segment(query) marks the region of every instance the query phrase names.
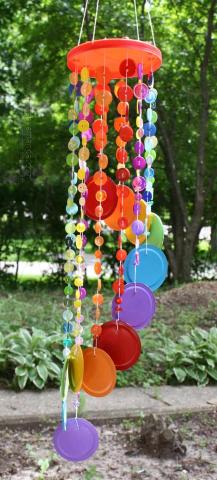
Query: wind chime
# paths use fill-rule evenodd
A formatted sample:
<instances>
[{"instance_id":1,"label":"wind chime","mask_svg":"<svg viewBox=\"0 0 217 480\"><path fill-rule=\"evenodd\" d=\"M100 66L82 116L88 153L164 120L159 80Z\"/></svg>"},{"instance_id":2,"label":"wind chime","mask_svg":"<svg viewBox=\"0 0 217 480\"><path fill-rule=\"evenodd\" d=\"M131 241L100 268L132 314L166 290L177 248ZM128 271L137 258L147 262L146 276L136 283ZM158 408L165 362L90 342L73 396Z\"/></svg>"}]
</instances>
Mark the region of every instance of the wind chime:
<instances>
[{"instance_id":1,"label":"wind chime","mask_svg":"<svg viewBox=\"0 0 217 480\"><path fill-rule=\"evenodd\" d=\"M68 145L69 152L66 161L71 173L66 210L66 247L64 268L66 285L64 290L66 307L63 313L63 352L64 362L61 381L62 421L54 432L54 445L56 450L64 459L75 462L85 460L95 453L98 446L98 435L94 425L85 419L78 418L79 396L81 390L92 396L101 397L110 393L116 385L116 370L126 370L136 363L141 353L141 344L138 331L149 326L155 312L155 300L153 292L159 288L166 278L168 265L162 249L164 233L161 219L152 211L155 176L153 165L156 160L156 127L157 115L156 111L157 91L154 87L154 72L161 67L162 59L160 50L156 48L150 12L150 1L145 3L152 34L152 42L141 42L139 36L136 1L134 1L137 35L137 40L118 38L95 40L95 35L99 1L97 3L92 41L80 44L88 4L87 0L84 11L78 45L67 54L67 65L71 72L69 91L72 98L72 105L68 114L70 139ZM92 223L95 233L95 261L94 268L97 279L96 292L92 297L95 313L95 319L91 328L93 341L91 346L82 346L85 320L82 310L82 303L87 293L84 287L85 263L84 250L87 242L86 231ZM102 292L103 231L109 228L118 233L116 252L117 267L117 277L112 286L114 297L112 303L111 320L101 324L100 319L104 299ZM113 123L116 134L116 168L115 179L109 175L109 159L106 152L110 134L107 120L110 106L114 99L117 106L117 114ZM69 389L74 393L73 404L75 411L74 418L67 419L67 398ZM96 169L90 172L88 165L91 141L95 151ZM134 246L128 253L123 246L124 237ZM135 125L130 121L134 107L136 111ZM75 202L75 194L78 199L78 206Z\"/></svg>"}]
</instances>

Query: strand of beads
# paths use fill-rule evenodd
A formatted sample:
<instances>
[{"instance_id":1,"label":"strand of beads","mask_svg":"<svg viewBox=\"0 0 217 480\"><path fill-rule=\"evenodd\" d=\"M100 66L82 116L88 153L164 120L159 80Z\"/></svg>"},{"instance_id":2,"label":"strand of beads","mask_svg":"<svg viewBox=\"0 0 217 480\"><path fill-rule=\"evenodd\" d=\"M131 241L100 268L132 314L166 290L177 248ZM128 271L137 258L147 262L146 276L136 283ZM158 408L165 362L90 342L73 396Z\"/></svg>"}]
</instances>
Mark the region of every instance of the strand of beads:
<instances>
[{"instance_id":1,"label":"strand of beads","mask_svg":"<svg viewBox=\"0 0 217 480\"><path fill-rule=\"evenodd\" d=\"M115 93L119 101L117 107L117 111L121 115L114 120L114 127L118 134L116 141L118 147L116 153L117 165L116 178L119 183L117 187L118 200L120 204L119 213L119 217L117 221L117 229L121 231L118 237L118 248L116 254L116 258L119 263L118 270L118 279L113 284L112 288L116 294L115 303L116 303L115 310L117 321L119 321L121 310L122 296L124 292L124 266L123 264L127 256L127 253L123 246L122 242L124 230L128 227L130 220L124 207L126 199L129 196L130 190L123 184L130 179L130 170L125 166L128 159L128 155L125 148L126 144L132 140L133 135L133 131L129 123L129 103L133 97L133 92L130 86L128 86L128 76L133 74L135 70L135 63L131 60L127 59L120 64L120 72L123 77L125 77L125 82L121 81L116 84Z\"/></svg>"},{"instance_id":2,"label":"strand of beads","mask_svg":"<svg viewBox=\"0 0 217 480\"><path fill-rule=\"evenodd\" d=\"M77 233L76 240L76 246L78 250L78 253L76 257L76 275L74 280L74 284L77 289L75 295L74 306L76 310L76 325L74 330L75 342L76 345L82 345L83 341L82 335L83 331L83 328L81 324L84 318L81 312L82 306L82 301L86 296L86 290L84 287L84 281L85 267L84 254L83 250L87 242L85 232L88 227L88 223L84 218L84 214L87 192L87 187L86 182L89 175L89 170L86 164L89 158L90 154L89 148L87 146L87 142L92 139L92 133L91 124L93 120L93 115L90 109L90 103L93 97L93 92L92 85L89 78L89 72L86 66L81 69L81 109L78 116L78 129L81 135L81 141L82 145L79 151L79 169L77 175L80 182L78 186L78 190L80 194L79 204L80 206L80 218L76 226Z\"/></svg>"},{"instance_id":3,"label":"strand of beads","mask_svg":"<svg viewBox=\"0 0 217 480\"><path fill-rule=\"evenodd\" d=\"M143 197L147 204L147 214L150 215L153 202L153 185L155 181L154 174L154 169L151 167L156 157L156 153L155 149L158 142L156 136L156 128L155 124L157 120L157 114L154 109L157 96L157 91L154 87L154 77L152 73L148 77L148 82L149 90L145 98L145 102L150 105L147 111L147 121L144 125L145 141L145 155L147 166L144 173L146 180L146 189L143 195Z\"/></svg>"},{"instance_id":4,"label":"strand of beads","mask_svg":"<svg viewBox=\"0 0 217 480\"><path fill-rule=\"evenodd\" d=\"M95 233L96 233L95 244L97 248L94 255L96 260L94 266L94 270L97 277L97 286L96 293L93 295L92 300L95 307L95 322L90 329L93 336L95 346L97 347L97 341L101 331L101 327L98 323L100 319L101 313L100 308L104 302L104 298L101 292L102 286L101 278L102 272L102 253L101 248L104 243L104 239L102 235L103 228L102 225L102 219L105 213L104 207L106 200L108 203L108 193L104 186L107 182L107 176L104 171L108 165L108 158L104 151L108 141L107 136L108 127L107 122L107 114L112 98L110 88L108 85L110 78L109 70L102 67L97 73L97 77L98 83L95 89L95 101L96 99L95 111L100 117L95 120L93 126L93 130L95 134L95 138L94 145L97 152L98 164L98 169L93 176L94 182L98 187L95 193L95 199L97 203L95 210L96 223L94 227Z\"/></svg>"},{"instance_id":5,"label":"strand of beads","mask_svg":"<svg viewBox=\"0 0 217 480\"><path fill-rule=\"evenodd\" d=\"M65 227L66 234L66 238L65 240L67 248L65 255L65 262L64 267L66 287L64 289L64 293L66 297L66 306L63 315L63 330L64 334L63 343L63 356L65 360L63 371L61 384L65 385L62 392L62 419L63 429L66 430L67 414L67 403L68 380L64 380L69 377L65 374L68 366L68 358L70 354L70 350L72 343L71 335L73 330L73 312L70 304L73 296L73 289L72 285L73 281L74 259L75 256L74 245L76 238L74 233L75 231L75 224L73 218L78 212L78 207L74 201L74 198L77 191L77 176L74 171L74 167L78 162L76 151L79 147L80 142L78 137L76 135L78 129L76 124L78 108L78 101L77 96L79 93L79 88L75 88L78 82L78 77L75 71L70 76L70 82L69 91L72 96L73 106L68 112L69 126L69 131L72 136L69 141L68 148L71 152L67 156L66 163L71 169L70 175L71 179L70 185L68 189L68 196L66 208L66 212L68 216Z\"/></svg>"},{"instance_id":6,"label":"strand of beads","mask_svg":"<svg viewBox=\"0 0 217 480\"><path fill-rule=\"evenodd\" d=\"M135 243L136 249L134 267L134 275L135 289L136 287L136 275L137 267L139 264L139 251L140 237L144 234L145 230L145 226L143 221L139 219L141 212L142 203L141 205L142 196L141 192L145 189L146 183L144 178L141 174L141 170L145 169L146 161L142 155L144 151L144 146L142 140L144 133L143 127L142 110L142 102L148 92L148 88L146 84L143 83L143 68L141 64L138 64L137 68L138 78L138 83L134 87L134 95L137 100L137 108L136 127L137 125L136 138L137 140L134 147L136 155L133 159L132 164L136 172L136 177L134 177L132 183L135 194L134 213L136 217L131 226L133 234L135 235ZM146 216L146 210L145 212L145 218Z\"/></svg>"}]
</instances>

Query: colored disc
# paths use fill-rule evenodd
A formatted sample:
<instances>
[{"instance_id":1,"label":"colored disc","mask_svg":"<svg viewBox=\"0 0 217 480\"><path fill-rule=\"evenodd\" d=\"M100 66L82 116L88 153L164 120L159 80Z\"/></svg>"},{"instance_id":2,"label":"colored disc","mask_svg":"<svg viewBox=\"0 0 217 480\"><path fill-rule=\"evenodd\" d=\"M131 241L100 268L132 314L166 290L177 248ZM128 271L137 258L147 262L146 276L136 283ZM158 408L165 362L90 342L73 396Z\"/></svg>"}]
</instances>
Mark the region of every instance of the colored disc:
<instances>
[{"instance_id":1,"label":"colored disc","mask_svg":"<svg viewBox=\"0 0 217 480\"><path fill-rule=\"evenodd\" d=\"M81 390L83 380L84 368L84 364L83 353L81 347L78 345L73 345L70 354L68 358L68 374L70 387L73 392L77 392Z\"/></svg>"},{"instance_id":2,"label":"colored disc","mask_svg":"<svg viewBox=\"0 0 217 480\"><path fill-rule=\"evenodd\" d=\"M161 250L156 247L152 245L143 245L138 248L139 256L139 264L136 269L136 280L135 277L135 255L136 249L134 248L128 255L125 261L125 280L127 283L136 281L136 282L145 284L153 291L160 287L160 286L164 281L167 276L168 268L168 263L165 254Z\"/></svg>"},{"instance_id":3,"label":"colored disc","mask_svg":"<svg viewBox=\"0 0 217 480\"><path fill-rule=\"evenodd\" d=\"M108 394L112 391L115 386L116 382L116 371L115 366L111 358L104 350L100 348L96 348L88 347L83 351L84 359L84 372L83 383L82 387L85 392L92 396L100 397Z\"/></svg>"},{"instance_id":4,"label":"colored disc","mask_svg":"<svg viewBox=\"0 0 217 480\"><path fill-rule=\"evenodd\" d=\"M131 327L125 323L113 321L109 321L102 325L102 332L98 340L98 346L104 350L109 354L113 361L115 365L117 370L126 370L136 363L140 355L141 351L141 344L140 339L136 331Z\"/></svg>"},{"instance_id":5,"label":"colored disc","mask_svg":"<svg viewBox=\"0 0 217 480\"><path fill-rule=\"evenodd\" d=\"M161 249L163 245L164 235L164 231L162 222L159 216L156 214L152 212L150 216L150 225L149 234L147 238L147 243L155 246Z\"/></svg>"},{"instance_id":6,"label":"colored disc","mask_svg":"<svg viewBox=\"0 0 217 480\"><path fill-rule=\"evenodd\" d=\"M131 225L134 218L133 208L134 202L134 194L132 190L128 187L123 185L117 185L117 192L118 200L115 208L110 216L105 219L105 223L114 230L121 230L120 218L123 217L127 219L127 226ZM123 196L123 201L122 199Z\"/></svg>"},{"instance_id":7,"label":"colored disc","mask_svg":"<svg viewBox=\"0 0 217 480\"><path fill-rule=\"evenodd\" d=\"M107 181L103 185L103 189L107 195L107 199L103 203L103 213L100 219L104 219L110 216L116 208L118 200L116 190L116 186L114 182L107 176ZM97 220L98 218L95 213L96 207L100 205L100 202L96 200L96 193L100 190L100 186L95 183L93 175L87 180L88 194L85 205L86 211L86 215L93 220Z\"/></svg>"},{"instance_id":8,"label":"colored disc","mask_svg":"<svg viewBox=\"0 0 217 480\"><path fill-rule=\"evenodd\" d=\"M154 296L152 292L148 287L141 283L128 283L125 287L124 294L123 292L121 306L122 310L119 316L120 320L126 323L132 327L139 330L148 326L152 319L155 312L155 300ZM115 301L116 297L113 298L112 305L112 315L114 320L116 317L115 308L117 305Z\"/></svg>"},{"instance_id":9,"label":"colored disc","mask_svg":"<svg viewBox=\"0 0 217 480\"><path fill-rule=\"evenodd\" d=\"M134 234L130 225L125 231L125 234L127 238L131 243L135 245L136 241L136 235ZM146 204L143 199L140 201L141 210L138 216L139 221L140 220L144 222L145 222L146 214ZM139 241L140 245L141 244L146 240L146 236L143 234L137 237ZM148 216L147 219L147 229L149 229L150 223L150 216ZM135 214L133 220L133 221L137 219L137 217Z\"/></svg>"},{"instance_id":10,"label":"colored disc","mask_svg":"<svg viewBox=\"0 0 217 480\"><path fill-rule=\"evenodd\" d=\"M63 429L61 424L55 429L53 440L55 449L60 456L69 461L77 462L86 460L94 454L98 447L99 440L97 431L93 424L85 419L79 418L71 418L67 420L66 430Z\"/></svg>"},{"instance_id":11,"label":"colored disc","mask_svg":"<svg viewBox=\"0 0 217 480\"><path fill-rule=\"evenodd\" d=\"M103 65L107 65L109 68L109 79L121 78L120 68L120 64L128 58L136 64L141 63L143 67L143 73L148 74L157 70L162 65L162 56L160 50L150 43L126 38L113 38L111 39L104 39L86 42L79 45L70 50L67 56L67 65L70 70L78 72L85 66L88 68L90 77L98 77L98 71ZM137 74L136 69L131 69L127 76L136 76ZM104 76L108 82L106 66L104 70ZM103 75L101 75L101 80L102 82Z\"/></svg>"}]
</instances>

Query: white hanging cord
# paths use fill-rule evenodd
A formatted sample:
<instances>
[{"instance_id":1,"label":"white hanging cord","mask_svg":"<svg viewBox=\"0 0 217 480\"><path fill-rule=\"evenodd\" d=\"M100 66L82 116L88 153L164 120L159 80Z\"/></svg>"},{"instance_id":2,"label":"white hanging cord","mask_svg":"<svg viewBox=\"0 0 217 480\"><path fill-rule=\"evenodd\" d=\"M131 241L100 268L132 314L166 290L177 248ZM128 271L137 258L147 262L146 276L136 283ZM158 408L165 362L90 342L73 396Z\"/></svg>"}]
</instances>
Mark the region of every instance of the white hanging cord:
<instances>
[{"instance_id":1,"label":"white hanging cord","mask_svg":"<svg viewBox=\"0 0 217 480\"><path fill-rule=\"evenodd\" d=\"M151 12L150 14L151 8L151 4L150 0L146 0L145 6L145 10L147 13L150 26L151 31L152 39L154 46L156 46L154 32L151 16Z\"/></svg>"},{"instance_id":2,"label":"white hanging cord","mask_svg":"<svg viewBox=\"0 0 217 480\"><path fill-rule=\"evenodd\" d=\"M78 42L78 45L80 45L82 35L83 31L84 23L86 15L88 4L89 0L86 0L85 6L84 10L83 17L80 30Z\"/></svg>"},{"instance_id":3,"label":"white hanging cord","mask_svg":"<svg viewBox=\"0 0 217 480\"><path fill-rule=\"evenodd\" d=\"M138 19L137 10L137 5L136 0L134 0L134 5L135 15L136 25L137 35L137 39L140 40L139 31Z\"/></svg>"},{"instance_id":4,"label":"white hanging cord","mask_svg":"<svg viewBox=\"0 0 217 480\"><path fill-rule=\"evenodd\" d=\"M96 7L95 17L94 22L93 34L92 38L92 42L94 42L95 38L96 28L98 13L99 7L99 0L97 0Z\"/></svg>"}]
</instances>

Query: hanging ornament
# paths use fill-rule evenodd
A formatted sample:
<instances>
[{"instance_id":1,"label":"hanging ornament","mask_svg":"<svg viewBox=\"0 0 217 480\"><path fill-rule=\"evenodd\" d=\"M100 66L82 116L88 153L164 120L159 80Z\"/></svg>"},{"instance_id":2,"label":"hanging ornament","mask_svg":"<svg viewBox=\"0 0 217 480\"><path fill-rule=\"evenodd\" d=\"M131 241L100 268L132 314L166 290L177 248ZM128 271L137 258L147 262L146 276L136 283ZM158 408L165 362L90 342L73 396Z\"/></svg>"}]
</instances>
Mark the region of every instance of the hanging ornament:
<instances>
[{"instance_id":1,"label":"hanging ornament","mask_svg":"<svg viewBox=\"0 0 217 480\"><path fill-rule=\"evenodd\" d=\"M63 365L61 381L62 421L54 433L54 447L63 458L74 462L85 460L95 453L98 445L98 435L94 426L86 420L78 417L81 390L92 396L99 397L109 394L116 385L116 370L127 370L137 362L141 353L141 343L138 331L149 326L155 313L156 304L153 292L161 286L167 276L168 262L162 250L164 234L160 217L153 212L157 136L157 101L158 93L154 85L154 72L160 68L162 61L161 51L156 47L151 17L151 1L146 1L145 7L152 34L152 42L140 42L136 5L134 0L137 40L118 38L95 40L95 36L99 1L97 3L92 42L80 43L88 2L85 6L78 44L67 55L67 66L71 70L69 92L73 101L68 113L70 136L66 161L71 173L66 210L67 216L65 227L66 235L66 248L64 268L66 285L64 289L65 305L63 316ZM84 251L87 241L87 230L92 223L94 231L94 269L96 277L96 289L92 296L93 312L90 330L92 342L84 347L83 338L85 323L83 304L88 293L85 286L85 258ZM102 274L104 266L103 257L105 238L105 226L113 231L116 278L112 284L113 297L111 318L102 325L101 317L104 301ZM110 136L108 120L109 111L114 98L117 105L117 114L113 120L113 127L116 134L113 157L109 155L108 143ZM67 405L68 391L73 395L74 418L67 419ZM95 168L90 172L90 155L95 157ZM131 119L132 110L136 111L135 123ZM125 245L127 239L132 247L129 251Z\"/></svg>"}]
</instances>

